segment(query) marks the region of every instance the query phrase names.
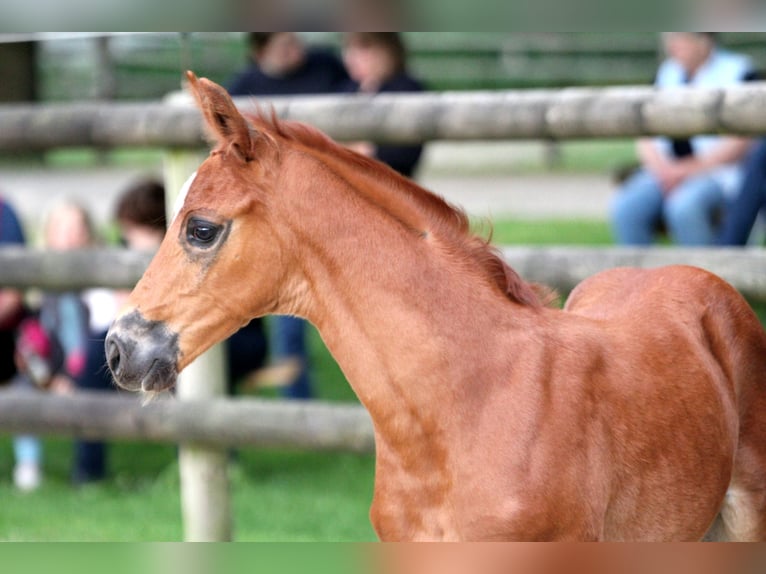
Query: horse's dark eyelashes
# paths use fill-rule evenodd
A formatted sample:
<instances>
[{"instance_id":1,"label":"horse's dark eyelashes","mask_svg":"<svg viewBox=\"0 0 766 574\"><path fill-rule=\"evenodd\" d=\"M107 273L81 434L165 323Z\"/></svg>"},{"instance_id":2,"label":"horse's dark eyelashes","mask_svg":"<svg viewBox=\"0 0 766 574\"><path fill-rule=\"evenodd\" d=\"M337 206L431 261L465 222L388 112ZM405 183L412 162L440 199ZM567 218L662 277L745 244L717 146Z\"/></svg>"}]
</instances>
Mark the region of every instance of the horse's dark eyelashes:
<instances>
[{"instance_id":1,"label":"horse's dark eyelashes","mask_svg":"<svg viewBox=\"0 0 766 574\"><path fill-rule=\"evenodd\" d=\"M192 245L199 248L207 248L213 245L221 232L222 226L218 224L199 218L192 218L187 222L186 231L186 239Z\"/></svg>"}]
</instances>

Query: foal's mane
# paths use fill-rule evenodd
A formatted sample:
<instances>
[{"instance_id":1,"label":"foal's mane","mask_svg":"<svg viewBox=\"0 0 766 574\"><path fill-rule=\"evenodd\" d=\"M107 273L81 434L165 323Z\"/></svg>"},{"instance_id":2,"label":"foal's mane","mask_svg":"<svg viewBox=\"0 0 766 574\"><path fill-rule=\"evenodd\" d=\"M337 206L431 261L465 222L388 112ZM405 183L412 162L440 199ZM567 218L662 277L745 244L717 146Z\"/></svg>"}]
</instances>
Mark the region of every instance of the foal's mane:
<instances>
[{"instance_id":1,"label":"foal's mane","mask_svg":"<svg viewBox=\"0 0 766 574\"><path fill-rule=\"evenodd\" d=\"M445 200L381 163L354 152L340 145L320 131L304 123L278 119L273 109L270 118L260 109L258 114L247 116L256 129L272 137L297 143L335 164L361 168L353 172L357 175L363 172L366 185L358 188L372 201L383 208L402 223L424 237L431 234L442 241L450 250L471 262L512 301L531 307L539 307L549 304L552 297L548 290L525 282L502 258L498 250L490 244L491 237L484 239L471 233L469 218L464 210L451 205Z\"/></svg>"}]
</instances>

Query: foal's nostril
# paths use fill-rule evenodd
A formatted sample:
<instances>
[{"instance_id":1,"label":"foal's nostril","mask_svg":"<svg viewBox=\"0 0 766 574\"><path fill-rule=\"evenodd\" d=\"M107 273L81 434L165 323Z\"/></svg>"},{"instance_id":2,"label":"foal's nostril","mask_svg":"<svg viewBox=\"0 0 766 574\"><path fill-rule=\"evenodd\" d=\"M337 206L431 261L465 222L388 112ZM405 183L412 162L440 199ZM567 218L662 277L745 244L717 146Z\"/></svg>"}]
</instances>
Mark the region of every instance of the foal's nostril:
<instances>
[{"instance_id":1,"label":"foal's nostril","mask_svg":"<svg viewBox=\"0 0 766 574\"><path fill-rule=\"evenodd\" d=\"M115 339L115 337L109 337L106 341L106 356L108 365L114 376L118 376L121 360L121 352L119 344Z\"/></svg>"}]
</instances>

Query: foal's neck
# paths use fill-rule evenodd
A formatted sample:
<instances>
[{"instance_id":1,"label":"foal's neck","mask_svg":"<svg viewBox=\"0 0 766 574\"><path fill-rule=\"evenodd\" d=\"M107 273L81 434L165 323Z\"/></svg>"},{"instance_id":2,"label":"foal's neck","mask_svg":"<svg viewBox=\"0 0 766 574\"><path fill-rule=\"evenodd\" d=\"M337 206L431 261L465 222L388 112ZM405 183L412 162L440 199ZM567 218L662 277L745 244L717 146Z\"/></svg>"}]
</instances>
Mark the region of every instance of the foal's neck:
<instances>
[{"instance_id":1,"label":"foal's neck","mask_svg":"<svg viewBox=\"0 0 766 574\"><path fill-rule=\"evenodd\" d=\"M363 173L339 178L337 167L322 162L284 172L316 174L310 182L295 177L279 186L290 191L293 201L284 201L283 221L288 221L292 240L301 245L302 286L294 290L299 294L296 311L315 324L358 396L376 420L396 418L405 432L402 413L419 413L419 424L428 426L429 408L439 403L438 416L443 416L447 402L433 400L434 395L454 396L467 379L471 361L456 361L458 354L465 352L467 341L476 341L513 306L493 284L450 251L452 246L436 235L429 234L427 216L410 196L396 202L397 189L369 189L371 185L386 186L396 182L396 178L374 180Z\"/></svg>"}]
</instances>

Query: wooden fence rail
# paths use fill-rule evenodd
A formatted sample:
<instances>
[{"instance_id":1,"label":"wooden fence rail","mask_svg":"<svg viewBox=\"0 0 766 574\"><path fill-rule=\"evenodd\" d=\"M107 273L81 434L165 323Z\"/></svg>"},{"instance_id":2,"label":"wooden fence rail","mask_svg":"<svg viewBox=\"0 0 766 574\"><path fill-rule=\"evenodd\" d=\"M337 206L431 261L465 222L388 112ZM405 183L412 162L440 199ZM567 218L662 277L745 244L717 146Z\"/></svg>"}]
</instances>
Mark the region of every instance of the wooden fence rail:
<instances>
[{"instance_id":1,"label":"wooden fence rail","mask_svg":"<svg viewBox=\"0 0 766 574\"><path fill-rule=\"evenodd\" d=\"M374 441L371 421L366 410L361 405L324 403L319 401L290 401L255 399L240 399L178 400L170 396L158 398L144 405L139 397L122 393L81 392L68 396L7 390L0 392L0 433L32 433L42 435L64 435L88 439L118 439L222 447L286 448L319 451L374 452Z\"/></svg>"},{"instance_id":2,"label":"wooden fence rail","mask_svg":"<svg viewBox=\"0 0 766 574\"><path fill-rule=\"evenodd\" d=\"M58 291L79 290L91 287L103 287L119 289L132 288L139 280L151 259L151 255L142 252L113 248L58 252L15 246L1 246L0 251L0 287L27 288L38 288L48 291Z\"/></svg>"},{"instance_id":3,"label":"wooden fence rail","mask_svg":"<svg viewBox=\"0 0 766 574\"><path fill-rule=\"evenodd\" d=\"M567 291L580 281L601 270L619 266L653 267L679 263L695 265L710 270L727 280L745 295L757 299L766 300L766 251L759 249L725 248L669 248L595 247L536 247L506 246L501 250L508 263L527 280L539 282ZM18 247L1 247L0 252L0 286L20 288L38 287L47 290L75 290L95 286L115 288L131 288L141 276L151 257L145 254L119 249L98 249L76 252L56 253Z\"/></svg>"},{"instance_id":4,"label":"wooden fence rail","mask_svg":"<svg viewBox=\"0 0 766 574\"><path fill-rule=\"evenodd\" d=\"M584 279L600 271L620 266L653 267L674 264L684 264L698 266L721 276L747 297L759 300L766 300L766 252L762 249L723 248L619 247L600 248L596 247L522 247L515 246L502 248L503 255L512 267L525 279L546 284L566 292Z\"/></svg>"},{"instance_id":5,"label":"wooden fence rail","mask_svg":"<svg viewBox=\"0 0 766 574\"><path fill-rule=\"evenodd\" d=\"M754 135L766 133L766 83L753 83L721 89L682 88L658 91L651 87L577 88L558 90L532 90L398 94L328 96L269 99L260 103L272 103L279 116L309 122L339 140L371 139L376 141L409 142L435 140L601 138L659 135L686 136L703 133L734 133ZM129 146L194 147L203 144L203 130L199 112L192 106L152 102L148 103L92 103L37 105L9 105L0 107L0 151L20 151L72 146ZM238 106L252 112L257 104L251 98L238 99Z\"/></svg>"}]
</instances>

